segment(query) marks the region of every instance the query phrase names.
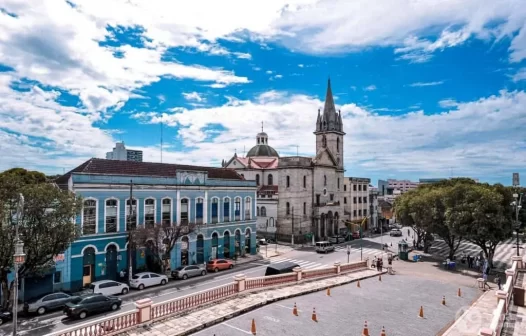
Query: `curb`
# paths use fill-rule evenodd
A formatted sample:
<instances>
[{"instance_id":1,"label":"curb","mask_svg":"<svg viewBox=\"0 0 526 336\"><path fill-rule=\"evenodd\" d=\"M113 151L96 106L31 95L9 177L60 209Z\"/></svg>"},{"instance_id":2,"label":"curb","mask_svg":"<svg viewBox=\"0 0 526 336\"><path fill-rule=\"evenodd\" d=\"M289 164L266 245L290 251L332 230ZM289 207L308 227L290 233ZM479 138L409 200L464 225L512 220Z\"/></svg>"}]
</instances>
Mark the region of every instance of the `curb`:
<instances>
[{"instance_id":1,"label":"curb","mask_svg":"<svg viewBox=\"0 0 526 336\"><path fill-rule=\"evenodd\" d=\"M441 336L446 334L447 333L460 322L479 301L481 301L484 296L490 292L482 292L481 294L470 303L470 307L465 311L463 313L458 319L454 320L448 324L437 333L437 336Z\"/></svg>"},{"instance_id":2,"label":"curb","mask_svg":"<svg viewBox=\"0 0 526 336\"><path fill-rule=\"evenodd\" d=\"M231 313L225 316L221 316L214 320L191 328L175 334L171 334L171 336L186 336L201 330L212 326L220 323L224 321L251 311L269 304L280 301L304 295L322 291L331 288L349 284L361 280L365 280L371 278L377 277L381 274L386 274L388 271L382 271L382 272L353 279L349 279L346 281L338 284L328 285L312 289L302 292L291 294L285 296L269 299L244 308ZM143 328L151 331L151 325ZM352 275L352 272L347 273ZM323 278L318 280L324 280Z\"/></svg>"}]
</instances>

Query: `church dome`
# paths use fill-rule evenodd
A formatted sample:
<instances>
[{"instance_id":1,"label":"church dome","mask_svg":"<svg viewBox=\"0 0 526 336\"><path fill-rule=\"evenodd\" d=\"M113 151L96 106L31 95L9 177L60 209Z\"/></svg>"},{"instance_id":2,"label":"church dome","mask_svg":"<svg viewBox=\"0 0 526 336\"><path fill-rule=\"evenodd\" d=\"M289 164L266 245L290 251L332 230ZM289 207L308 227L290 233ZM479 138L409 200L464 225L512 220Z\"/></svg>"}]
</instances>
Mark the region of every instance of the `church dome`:
<instances>
[{"instance_id":1,"label":"church dome","mask_svg":"<svg viewBox=\"0 0 526 336\"><path fill-rule=\"evenodd\" d=\"M247 157L258 157L262 156L273 157L279 157L279 156L276 150L270 146L266 144L260 144L251 148L248 152L246 156Z\"/></svg>"}]
</instances>

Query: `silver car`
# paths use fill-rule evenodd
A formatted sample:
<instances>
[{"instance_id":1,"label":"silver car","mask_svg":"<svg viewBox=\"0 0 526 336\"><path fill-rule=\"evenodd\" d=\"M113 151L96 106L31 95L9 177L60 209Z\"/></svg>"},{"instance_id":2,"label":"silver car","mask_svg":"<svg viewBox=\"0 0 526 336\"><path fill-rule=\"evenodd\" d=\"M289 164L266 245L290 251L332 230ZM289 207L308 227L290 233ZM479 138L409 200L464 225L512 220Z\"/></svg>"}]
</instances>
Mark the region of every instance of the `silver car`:
<instances>
[{"instance_id":1,"label":"silver car","mask_svg":"<svg viewBox=\"0 0 526 336\"><path fill-rule=\"evenodd\" d=\"M33 301L24 303L24 311L28 313L37 313L38 315L42 315L49 311L63 308L66 303L70 302L77 297L75 296L71 296L61 292L57 292L59 293L48 294L41 297Z\"/></svg>"},{"instance_id":2,"label":"silver car","mask_svg":"<svg viewBox=\"0 0 526 336\"><path fill-rule=\"evenodd\" d=\"M182 279L184 280L188 278L201 275L202 276L206 275L207 273L206 269L198 266L196 265L192 265L190 266L179 267L177 268L171 273L173 279Z\"/></svg>"}]
</instances>

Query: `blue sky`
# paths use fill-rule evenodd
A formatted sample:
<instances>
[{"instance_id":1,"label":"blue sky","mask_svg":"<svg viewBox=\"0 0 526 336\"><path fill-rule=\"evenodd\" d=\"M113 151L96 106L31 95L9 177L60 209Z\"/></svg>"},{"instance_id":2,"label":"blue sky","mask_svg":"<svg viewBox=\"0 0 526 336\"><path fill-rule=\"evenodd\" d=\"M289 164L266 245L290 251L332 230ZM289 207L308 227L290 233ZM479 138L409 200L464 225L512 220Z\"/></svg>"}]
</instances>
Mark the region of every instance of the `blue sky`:
<instances>
[{"instance_id":1,"label":"blue sky","mask_svg":"<svg viewBox=\"0 0 526 336\"><path fill-rule=\"evenodd\" d=\"M19 166L60 174L93 157L102 157L121 139L128 148L143 149L146 161L160 161L161 121L163 126L163 162L215 165L235 154L241 155L255 144L255 136L263 122L271 144L283 156L299 154L315 155L314 125L318 107L322 107L328 76L344 119L346 176L370 177L375 183L378 178L420 179L433 177L470 176L484 181L510 184L512 172L526 173L526 8L519 0L496 0L488 3L475 0L384 1L338 0L195 1L188 3L176 1L73 0L37 1L5 0L0 6L0 121L1 170Z\"/></svg>"}]
</instances>

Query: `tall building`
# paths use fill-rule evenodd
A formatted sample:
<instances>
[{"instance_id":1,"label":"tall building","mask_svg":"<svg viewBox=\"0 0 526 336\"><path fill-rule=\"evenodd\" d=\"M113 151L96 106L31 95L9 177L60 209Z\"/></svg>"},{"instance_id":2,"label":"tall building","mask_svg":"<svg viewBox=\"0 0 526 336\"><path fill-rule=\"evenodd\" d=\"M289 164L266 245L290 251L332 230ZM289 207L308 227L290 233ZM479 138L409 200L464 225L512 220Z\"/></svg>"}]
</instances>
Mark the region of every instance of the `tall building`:
<instances>
[{"instance_id":1,"label":"tall building","mask_svg":"<svg viewBox=\"0 0 526 336\"><path fill-rule=\"evenodd\" d=\"M369 203L370 211L369 209L370 217L370 223L372 228L379 228L379 219L378 198L378 190L372 186L370 184L369 189Z\"/></svg>"},{"instance_id":2,"label":"tall building","mask_svg":"<svg viewBox=\"0 0 526 336\"><path fill-rule=\"evenodd\" d=\"M408 180L404 180L388 179L387 182L388 182L388 186L394 190L398 190L402 193L418 188L419 182L415 182Z\"/></svg>"},{"instance_id":3,"label":"tall building","mask_svg":"<svg viewBox=\"0 0 526 336\"><path fill-rule=\"evenodd\" d=\"M369 178L351 177L344 177L344 206L346 218L347 218L354 222L362 221L362 220L370 215L369 210L369 188L370 180Z\"/></svg>"},{"instance_id":4,"label":"tall building","mask_svg":"<svg viewBox=\"0 0 526 336\"><path fill-rule=\"evenodd\" d=\"M256 145L243 157L235 155L223 164L224 167L234 169L246 179L255 180L258 187L258 205L259 209L258 232L264 236L267 231L266 223L275 226L274 231L278 239L291 241L294 233L295 242L299 243L306 240L306 233L313 233L314 239L322 239L339 233L342 226L340 222L344 215L343 200L343 180L344 134L341 112L336 111L330 80L328 82L323 112L319 109L314 133L315 137L316 155L312 157L293 156L289 157L280 157L275 149L269 145L267 134L262 131L256 135Z\"/></svg>"},{"instance_id":5,"label":"tall building","mask_svg":"<svg viewBox=\"0 0 526 336\"><path fill-rule=\"evenodd\" d=\"M131 161L142 162L143 160L143 152L139 150L134 150L126 149L124 142L117 142L115 146L111 152L106 152L106 159L113 160L127 161Z\"/></svg>"}]
</instances>

